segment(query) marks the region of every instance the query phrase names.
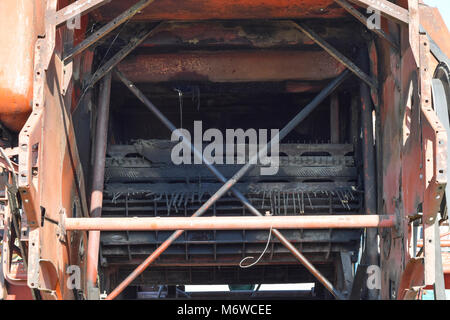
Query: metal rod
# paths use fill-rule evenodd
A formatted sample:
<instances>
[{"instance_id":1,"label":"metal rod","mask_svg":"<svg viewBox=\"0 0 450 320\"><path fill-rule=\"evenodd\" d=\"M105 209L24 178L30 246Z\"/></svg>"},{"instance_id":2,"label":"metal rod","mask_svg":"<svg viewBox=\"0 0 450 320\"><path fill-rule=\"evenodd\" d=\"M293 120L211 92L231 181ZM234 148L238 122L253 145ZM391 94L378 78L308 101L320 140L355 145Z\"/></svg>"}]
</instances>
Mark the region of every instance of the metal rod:
<instances>
[{"instance_id":1,"label":"metal rod","mask_svg":"<svg viewBox=\"0 0 450 320\"><path fill-rule=\"evenodd\" d=\"M373 105L369 87L366 83L360 83L360 95L362 111L361 112L362 145L363 167L364 194L365 204L365 211L367 215L372 215L377 214L377 187L375 163L374 135L373 132ZM367 261L369 265L378 265L378 252L377 229L368 229L366 232L365 246L367 255ZM363 49L361 55L362 65L368 69L368 58ZM376 299L379 290L369 290L369 299Z\"/></svg>"},{"instance_id":2,"label":"metal rod","mask_svg":"<svg viewBox=\"0 0 450 320\"><path fill-rule=\"evenodd\" d=\"M123 290L169 247L171 243L177 239L183 232L183 230L177 230L143 262L112 292L108 295L107 299L111 300L118 296ZM273 233L310 272L317 277L320 282L338 299L342 299L343 297L326 278L322 276L318 270L277 230L274 228ZM302 111L299 115L284 128L294 129L293 121L296 120L297 124L307 116L311 111L343 82L349 74L349 70L345 70L342 74L333 81L306 107ZM177 129L134 85L119 71L115 69L116 74L123 83L152 111L171 131ZM250 202L238 191L230 185L231 191L250 211L253 215L262 216L260 212L252 206ZM222 182L228 184L224 176L202 156L200 152L189 143L189 147L194 150L195 156L202 158L207 166L218 178ZM198 210L193 216L199 216L204 213ZM181 140L187 144L188 139ZM283 134L288 134L285 130ZM252 167L250 165L246 170Z\"/></svg>"},{"instance_id":3,"label":"metal rod","mask_svg":"<svg viewBox=\"0 0 450 320\"><path fill-rule=\"evenodd\" d=\"M279 216L245 217L240 216L234 217L186 217L162 218L158 217L104 218L66 218L64 224L66 231L74 230L89 231L95 230L104 231L125 231L176 230L180 229L189 230L256 230L273 228L282 229L316 229L375 228L381 228L392 227L394 224L394 216L386 216L374 215L370 216L364 215L316 215L314 216Z\"/></svg>"},{"instance_id":4,"label":"metal rod","mask_svg":"<svg viewBox=\"0 0 450 320\"><path fill-rule=\"evenodd\" d=\"M362 70L354 63L337 50L330 44L327 42L314 31L304 24L296 23L297 28L307 35L307 36L326 51L332 56L344 65L358 77L374 89L377 90L378 86L377 80L372 78L368 75Z\"/></svg>"},{"instance_id":5,"label":"metal rod","mask_svg":"<svg viewBox=\"0 0 450 320\"><path fill-rule=\"evenodd\" d=\"M90 217L95 218L101 216L103 198L104 178L107 138L109 114L110 94L112 73L108 73L103 79L100 89L99 100L94 147L94 164L92 170L92 187L90 203ZM87 256L87 278L88 286L94 288L97 281L97 273L99 253L100 235L100 231L91 231L89 234Z\"/></svg>"},{"instance_id":6,"label":"metal rod","mask_svg":"<svg viewBox=\"0 0 450 320\"><path fill-rule=\"evenodd\" d=\"M155 0L141 0L136 4L102 27L87 38L85 39L79 44L67 52L64 56L63 61L65 62L80 53L105 36L111 32L145 8Z\"/></svg>"}]
</instances>

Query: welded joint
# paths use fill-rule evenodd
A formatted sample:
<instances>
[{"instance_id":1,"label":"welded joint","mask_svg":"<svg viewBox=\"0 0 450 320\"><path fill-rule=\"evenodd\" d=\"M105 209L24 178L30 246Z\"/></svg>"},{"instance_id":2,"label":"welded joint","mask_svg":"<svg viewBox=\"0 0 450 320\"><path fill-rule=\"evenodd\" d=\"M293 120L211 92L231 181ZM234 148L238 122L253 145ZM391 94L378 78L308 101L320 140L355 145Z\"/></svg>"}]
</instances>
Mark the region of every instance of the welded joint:
<instances>
[{"instance_id":1,"label":"welded joint","mask_svg":"<svg viewBox=\"0 0 450 320\"><path fill-rule=\"evenodd\" d=\"M295 23L297 28L301 31L306 35L318 45L346 67L359 78L371 87L373 90L378 91L378 83L377 79L371 77L367 74L352 61L340 52L334 47L306 25L301 23Z\"/></svg>"}]
</instances>

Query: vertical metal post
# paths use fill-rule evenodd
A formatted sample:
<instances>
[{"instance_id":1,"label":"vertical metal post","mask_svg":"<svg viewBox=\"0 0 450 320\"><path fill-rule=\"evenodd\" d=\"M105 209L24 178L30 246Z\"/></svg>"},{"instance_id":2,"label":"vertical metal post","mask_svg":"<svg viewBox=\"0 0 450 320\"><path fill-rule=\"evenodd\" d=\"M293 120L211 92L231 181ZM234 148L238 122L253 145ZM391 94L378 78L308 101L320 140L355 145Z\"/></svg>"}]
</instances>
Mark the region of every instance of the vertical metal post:
<instances>
[{"instance_id":1,"label":"vertical metal post","mask_svg":"<svg viewBox=\"0 0 450 320\"><path fill-rule=\"evenodd\" d=\"M94 162L92 170L92 185L90 207L90 217L101 217L103 196L105 164L109 114L111 83L111 73L108 73L103 79L100 86L99 100L97 118L94 146ZM87 281L88 299L98 299L99 292L96 286L98 271L98 265L100 238L100 231L90 231L89 234L87 256Z\"/></svg>"},{"instance_id":2,"label":"vertical metal post","mask_svg":"<svg viewBox=\"0 0 450 320\"><path fill-rule=\"evenodd\" d=\"M373 122L373 105L370 90L368 84L361 82L360 87L361 106L362 108L361 115L363 139L362 143L363 163L364 196L365 204L365 213L369 215L373 214L377 214L377 185L375 165L375 152L374 145ZM365 248L367 256L367 261L368 265L378 265L378 252L377 229L366 229L366 239ZM369 290L369 299L377 299L378 295L378 290ZM362 57L365 66L368 67L368 61L367 53L363 52L364 57Z\"/></svg>"}]
</instances>

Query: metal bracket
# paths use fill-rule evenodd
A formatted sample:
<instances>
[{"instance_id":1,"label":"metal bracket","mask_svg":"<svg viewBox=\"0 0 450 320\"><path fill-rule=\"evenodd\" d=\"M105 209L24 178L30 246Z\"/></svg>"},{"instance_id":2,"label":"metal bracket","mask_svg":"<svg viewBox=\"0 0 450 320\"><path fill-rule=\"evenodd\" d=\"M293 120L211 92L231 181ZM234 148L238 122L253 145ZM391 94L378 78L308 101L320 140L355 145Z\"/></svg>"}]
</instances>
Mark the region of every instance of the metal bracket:
<instances>
[{"instance_id":1,"label":"metal bracket","mask_svg":"<svg viewBox=\"0 0 450 320\"><path fill-rule=\"evenodd\" d=\"M112 0L79 0L71 4L58 11L53 15L53 19L51 20L57 27L64 23L84 14L86 14L95 9L105 4L110 2Z\"/></svg>"}]
</instances>

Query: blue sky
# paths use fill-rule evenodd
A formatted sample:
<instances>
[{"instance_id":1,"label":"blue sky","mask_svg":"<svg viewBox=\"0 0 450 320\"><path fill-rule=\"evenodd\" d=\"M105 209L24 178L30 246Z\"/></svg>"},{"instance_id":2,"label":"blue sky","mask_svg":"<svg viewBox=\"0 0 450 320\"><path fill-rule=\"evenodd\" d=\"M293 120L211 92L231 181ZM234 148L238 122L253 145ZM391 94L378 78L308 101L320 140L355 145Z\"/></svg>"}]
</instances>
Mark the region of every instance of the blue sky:
<instances>
[{"instance_id":1,"label":"blue sky","mask_svg":"<svg viewBox=\"0 0 450 320\"><path fill-rule=\"evenodd\" d=\"M448 29L450 29L450 0L425 0L424 2L429 5L438 8L441 14L441 15L446 23Z\"/></svg>"}]
</instances>

